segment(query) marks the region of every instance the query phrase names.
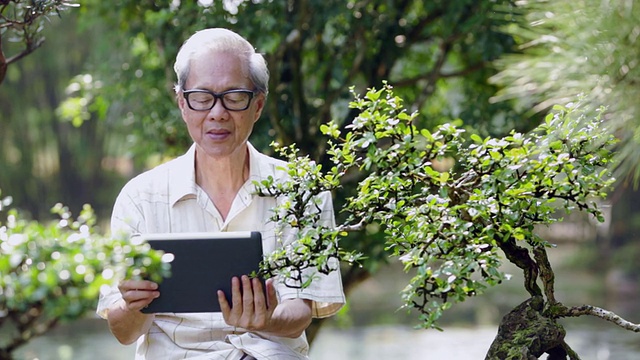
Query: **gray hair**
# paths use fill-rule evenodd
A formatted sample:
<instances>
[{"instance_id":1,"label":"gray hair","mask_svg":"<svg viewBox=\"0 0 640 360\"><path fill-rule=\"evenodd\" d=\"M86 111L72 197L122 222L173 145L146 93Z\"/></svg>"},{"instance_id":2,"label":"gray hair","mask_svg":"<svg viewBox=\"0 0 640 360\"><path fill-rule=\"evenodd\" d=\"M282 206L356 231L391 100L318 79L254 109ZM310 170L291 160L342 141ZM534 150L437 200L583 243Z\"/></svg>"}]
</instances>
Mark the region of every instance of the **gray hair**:
<instances>
[{"instance_id":1,"label":"gray hair","mask_svg":"<svg viewBox=\"0 0 640 360\"><path fill-rule=\"evenodd\" d=\"M257 53L251 44L241 36L234 32L223 28L211 28L196 32L187 40L184 43L177 54L174 68L177 78L177 83L175 86L176 93L184 89L185 82L189 74L190 66L190 60L197 55L210 50L221 51L228 51L241 57L248 66L248 75L257 92L267 95L268 91L269 73L265 59L261 54Z\"/></svg>"}]
</instances>

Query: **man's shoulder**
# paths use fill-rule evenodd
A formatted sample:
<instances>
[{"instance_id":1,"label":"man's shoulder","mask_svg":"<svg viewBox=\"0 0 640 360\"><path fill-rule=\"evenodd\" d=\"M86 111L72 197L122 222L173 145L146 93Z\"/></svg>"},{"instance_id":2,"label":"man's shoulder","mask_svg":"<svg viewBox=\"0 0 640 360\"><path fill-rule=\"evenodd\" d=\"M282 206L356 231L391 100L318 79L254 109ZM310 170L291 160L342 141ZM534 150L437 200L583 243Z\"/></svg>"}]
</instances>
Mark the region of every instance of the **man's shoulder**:
<instances>
[{"instance_id":1,"label":"man's shoulder","mask_svg":"<svg viewBox=\"0 0 640 360\"><path fill-rule=\"evenodd\" d=\"M260 177L265 178L270 177L268 176L279 177L286 176L288 163L285 161L265 154L253 148L251 155L251 160L256 162L258 166L258 173Z\"/></svg>"},{"instance_id":2,"label":"man's shoulder","mask_svg":"<svg viewBox=\"0 0 640 360\"><path fill-rule=\"evenodd\" d=\"M185 166L182 166L184 161L179 157L158 165L135 176L128 181L123 190L135 191L137 192L142 191L147 192L159 189L166 189L171 181L175 181L175 174L180 174L181 177L186 176L185 169L181 169Z\"/></svg>"},{"instance_id":3,"label":"man's shoulder","mask_svg":"<svg viewBox=\"0 0 640 360\"><path fill-rule=\"evenodd\" d=\"M177 170L178 165L180 164L180 158L178 157L158 165L150 169L143 171L134 177L129 181L142 182L151 182L166 181L170 173Z\"/></svg>"},{"instance_id":4,"label":"man's shoulder","mask_svg":"<svg viewBox=\"0 0 640 360\"><path fill-rule=\"evenodd\" d=\"M261 163L264 164L275 167L286 167L288 163L285 161L265 154L260 152L256 153Z\"/></svg>"}]
</instances>

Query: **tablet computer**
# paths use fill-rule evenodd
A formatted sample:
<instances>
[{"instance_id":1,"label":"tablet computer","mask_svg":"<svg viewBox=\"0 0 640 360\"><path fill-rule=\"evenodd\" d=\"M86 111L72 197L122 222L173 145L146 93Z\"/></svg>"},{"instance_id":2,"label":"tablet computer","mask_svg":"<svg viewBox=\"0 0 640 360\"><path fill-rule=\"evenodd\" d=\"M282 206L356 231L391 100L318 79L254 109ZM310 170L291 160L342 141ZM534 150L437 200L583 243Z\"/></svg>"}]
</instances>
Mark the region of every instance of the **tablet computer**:
<instances>
[{"instance_id":1,"label":"tablet computer","mask_svg":"<svg viewBox=\"0 0 640 360\"><path fill-rule=\"evenodd\" d=\"M151 302L142 312L146 313L170 312L174 313L219 312L220 308L216 290L223 290L230 304L231 302L231 279L235 276L248 275L259 270L259 265L263 258L261 232L212 232L210 233L183 233L145 234L141 235L142 240L147 241L153 249L161 250L174 256L171 265L171 276L164 279L159 285L160 296Z\"/></svg>"}]
</instances>

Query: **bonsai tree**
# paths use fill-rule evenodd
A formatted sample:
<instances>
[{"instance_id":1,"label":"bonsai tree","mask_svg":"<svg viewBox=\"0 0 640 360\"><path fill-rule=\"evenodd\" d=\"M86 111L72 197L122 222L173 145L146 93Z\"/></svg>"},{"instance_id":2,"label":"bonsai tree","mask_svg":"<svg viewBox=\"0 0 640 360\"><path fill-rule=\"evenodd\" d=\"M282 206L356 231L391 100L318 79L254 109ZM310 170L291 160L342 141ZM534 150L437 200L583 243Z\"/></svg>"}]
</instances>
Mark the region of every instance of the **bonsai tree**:
<instances>
[{"instance_id":1,"label":"bonsai tree","mask_svg":"<svg viewBox=\"0 0 640 360\"><path fill-rule=\"evenodd\" d=\"M333 166L327 169L305 157L299 157L294 146L276 148L290 161L286 170L290 177L286 182L265 181L255 185L259 194L284 198L271 219L280 226L297 229L297 242L270 256L264 264L264 273L282 273L301 281L302 286L314 280L303 276L306 269L315 268L322 272L335 271L338 260L350 262L358 261L362 255L343 251L338 240L348 241L348 234L375 223L384 234L388 256L398 260L414 275L402 293L406 308L417 309L423 328L435 328L442 313L453 305L502 282L508 276L499 268L505 260L514 264L525 274L523 285L530 297L504 317L486 359L530 359L548 353L551 359L579 358L564 340L565 332L558 318L594 315L633 331L640 331L640 325L631 323L608 311L589 305L567 306L555 297L554 282L555 275L546 253L552 245L536 234L535 228L559 222L562 212L582 211L603 221L598 204L614 180L610 175L614 138L605 131L599 115L589 116L579 102L556 107L536 129L528 134L513 133L503 138L482 138L450 124L442 125L433 132L413 126L417 113L408 113L389 85L371 90L363 97L356 96L350 106L359 113L350 124L331 123L321 128L328 137ZM313 210L315 194L339 189L341 180L354 174L365 175L341 210L341 220L336 228L319 227Z\"/></svg>"},{"instance_id":2,"label":"bonsai tree","mask_svg":"<svg viewBox=\"0 0 640 360\"><path fill-rule=\"evenodd\" d=\"M114 279L126 273L130 276L148 276L156 281L169 274L169 264L162 261L162 253L151 250L148 244L132 244L127 239L109 238L97 233L96 220L92 208L87 205L75 220L65 206L58 204L51 210L59 219L48 222L40 222L26 219L15 209L4 210L11 204L11 197L0 198L0 209L7 217L0 222L0 331L3 335L0 341L0 359L12 359L12 353L33 338L45 333L61 322L78 319L91 311L95 311L101 287L112 283Z\"/></svg>"}]
</instances>

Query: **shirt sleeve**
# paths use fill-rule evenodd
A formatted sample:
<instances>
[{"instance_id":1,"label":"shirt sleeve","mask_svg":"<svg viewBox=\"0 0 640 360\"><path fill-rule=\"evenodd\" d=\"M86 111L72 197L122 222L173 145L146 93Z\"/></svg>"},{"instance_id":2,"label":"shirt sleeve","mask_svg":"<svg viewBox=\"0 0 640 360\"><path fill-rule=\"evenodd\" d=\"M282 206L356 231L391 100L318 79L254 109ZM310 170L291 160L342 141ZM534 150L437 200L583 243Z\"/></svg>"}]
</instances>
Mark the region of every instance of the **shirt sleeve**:
<instances>
[{"instance_id":1,"label":"shirt sleeve","mask_svg":"<svg viewBox=\"0 0 640 360\"><path fill-rule=\"evenodd\" d=\"M314 318L322 318L331 316L338 312L345 303L345 297L343 289L339 263L338 259L332 258L329 264L335 270L327 274L320 273L314 268L309 268L304 271L303 278L311 277L313 279L308 287L304 289L288 286L282 281L276 280L276 287L280 299L302 298L303 299L312 300L312 309ZM319 195L320 201L319 207L321 212L320 223L324 226L331 228L335 228L335 221L330 192L326 192Z\"/></svg>"},{"instance_id":2,"label":"shirt sleeve","mask_svg":"<svg viewBox=\"0 0 640 360\"><path fill-rule=\"evenodd\" d=\"M111 236L125 236L128 238L133 234L141 233L139 228L143 223L143 216L133 199L134 197L130 191L131 187L127 184L118 196L115 203L111 219ZM123 298L117 286L118 279L114 279L112 286L103 286L100 290L100 294L96 314L102 318L106 319L110 308L114 306Z\"/></svg>"},{"instance_id":3,"label":"shirt sleeve","mask_svg":"<svg viewBox=\"0 0 640 360\"><path fill-rule=\"evenodd\" d=\"M116 199L112 213L111 220L111 232L112 236L131 236L144 232L144 217L142 209L140 207L141 200L139 194L136 190L134 183L131 180L122 190Z\"/></svg>"},{"instance_id":4,"label":"shirt sleeve","mask_svg":"<svg viewBox=\"0 0 640 360\"><path fill-rule=\"evenodd\" d=\"M112 286L105 286L100 289L100 295L96 312L98 316L104 319L107 319L109 309L116 305L122 298L121 294L116 285Z\"/></svg>"}]
</instances>

